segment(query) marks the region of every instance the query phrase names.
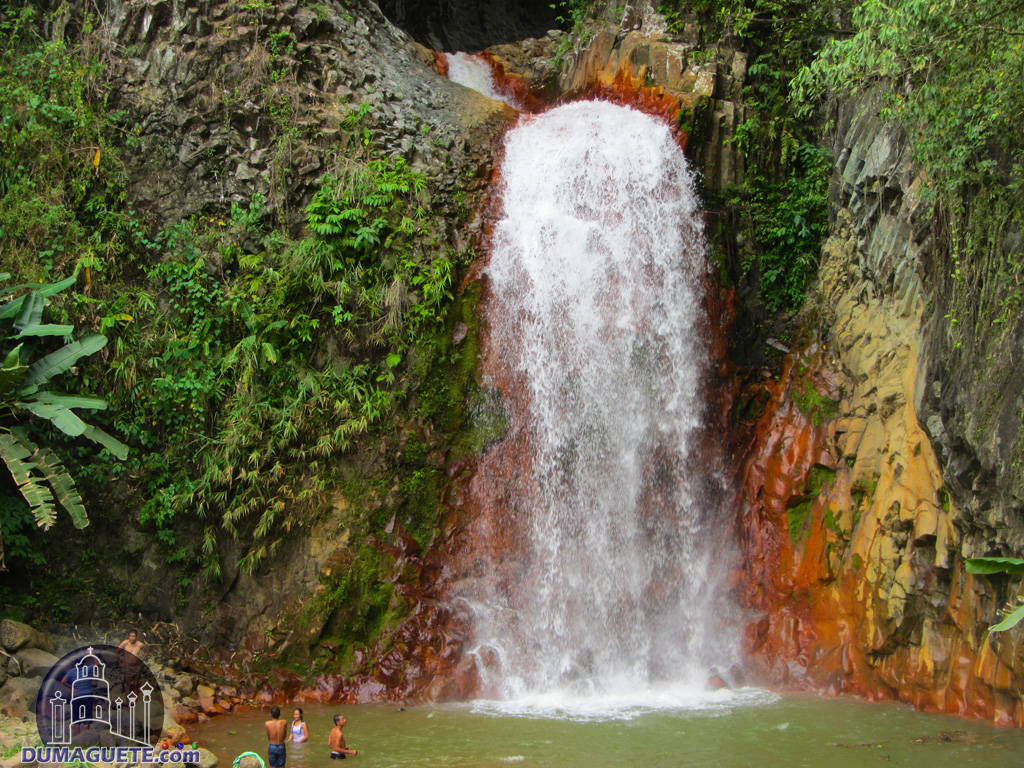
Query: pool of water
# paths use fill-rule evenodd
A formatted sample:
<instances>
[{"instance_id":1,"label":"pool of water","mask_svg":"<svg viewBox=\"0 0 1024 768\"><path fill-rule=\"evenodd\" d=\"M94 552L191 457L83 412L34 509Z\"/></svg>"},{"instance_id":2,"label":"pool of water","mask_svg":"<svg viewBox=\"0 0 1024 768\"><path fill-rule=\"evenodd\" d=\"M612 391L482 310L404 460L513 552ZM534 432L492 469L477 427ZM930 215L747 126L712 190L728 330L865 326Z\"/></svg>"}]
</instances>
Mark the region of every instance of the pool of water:
<instances>
[{"instance_id":1,"label":"pool of water","mask_svg":"<svg viewBox=\"0 0 1024 768\"><path fill-rule=\"evenodd\" d=\"M1024 761L1024 732L946 716L923 714L903 706L797 695L780 696L751 690L710 697L699 706L665 709L622 708L615 713L544 708L539 705L513 708L501 701L399 708L385 705L347 706L303 705L311 736L308 743L288 746L287 767L331 766L327 741L335 712L345 714L347 746L360 752L349 759L366 768L496 768L515 766L546 768L621 768L628 765L649 768L715 767L720 768L810 767L861 768L874 765L943 768L1021 766ZM265 711L223 716L189 730L194 739L217 755L225 768L242 752L252 750L266 756ZM282 707L282 715L290 721L292 708Z\"/></svg>"}]
</instances>

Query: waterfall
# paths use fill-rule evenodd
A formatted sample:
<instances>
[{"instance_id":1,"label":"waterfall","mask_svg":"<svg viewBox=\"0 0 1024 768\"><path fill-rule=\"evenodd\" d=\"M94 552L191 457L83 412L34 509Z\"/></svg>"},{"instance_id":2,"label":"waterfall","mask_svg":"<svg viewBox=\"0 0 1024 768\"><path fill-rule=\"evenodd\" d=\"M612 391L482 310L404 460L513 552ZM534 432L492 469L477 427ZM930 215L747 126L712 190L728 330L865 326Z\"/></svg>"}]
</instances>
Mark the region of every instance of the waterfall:
<instances>
[{"instance_id":1,"label":"waterfall","mask_svg":"<svg viewBox=\"0 0 1024 768\"><path fill-rule=\"evenodd\" d=\"M444 54L448 65L448 78L454 82L476 91L494 100L502 102L518 110L521 106L514 97L501 91L496 84L493 69L490 63L481 56L460 52Z\"/></svg>"},{"instance_id":2,"label":"waterfall","mask_svg":"<svg viewBox=\"0 0 1024 768\"><path fill-rule=\"evenodd\" d=\"M482 555L478 577L460 593L473 610L476 640L486 682L504 700L575 700L620 698L651 703L673 691L701 697L709 668L733 661L734 643L722 625L727 612L721 589L732 555L728 524L720 510L727 493L718 452L706 429L709 356L704 337L703 291L709 271L701 222L686 160L666 125L638 111L604 102L573 103L524 120L506 135L499 193L502 212L494 226L486 275L490 288L484 370L504 398L509 414L509 433L488 455L478 487L486 512L481 537L501 542Z\"/></svg>"}]
</instances>

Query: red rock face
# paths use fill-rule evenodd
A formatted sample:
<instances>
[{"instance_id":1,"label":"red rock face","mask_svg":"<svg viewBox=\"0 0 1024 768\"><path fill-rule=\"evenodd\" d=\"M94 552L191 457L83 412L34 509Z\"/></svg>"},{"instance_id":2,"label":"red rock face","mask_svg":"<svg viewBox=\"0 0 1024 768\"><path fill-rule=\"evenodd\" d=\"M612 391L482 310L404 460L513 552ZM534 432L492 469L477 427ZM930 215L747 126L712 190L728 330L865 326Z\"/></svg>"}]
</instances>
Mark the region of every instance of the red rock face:
<instances>
[{"instance_id":1,"label":"red rock face","mask_svg":"<svg viewBox=\"0 0 1024 768\"><path fill-rule=\"evenodd\" d=\"M763 614L747 626L745 638L751 671L767 685L784 689L812 689L832 695L848 693L874 700L899 700L921 709L975 717L1003 724L1021 724L1023 711L1016 692L1011 662L1020 649L1009 637L992 639L982 630L994 615L989 588L963 572L960 560L936 565L931 555L934 537L906 526L900 535L900 488L928 488L927 478L914 480L914 467L906 468L892 446L897 436L889 433L888 456L880 475L861 490L856 488L859 458L844 460L842 446L849 400L844 399L828 352L818 345L789 357L781 380L766 385L771 399L758 422L743 467L737 519L743 562L735 593L743 604ZM808 388L835 403L839 411L831 416L809 408ZM829 479L815 489L812 470ZM852 518L844 507L859 505ZM896 588L906 580L907 591Z\"/></svg>"}]
</instances>

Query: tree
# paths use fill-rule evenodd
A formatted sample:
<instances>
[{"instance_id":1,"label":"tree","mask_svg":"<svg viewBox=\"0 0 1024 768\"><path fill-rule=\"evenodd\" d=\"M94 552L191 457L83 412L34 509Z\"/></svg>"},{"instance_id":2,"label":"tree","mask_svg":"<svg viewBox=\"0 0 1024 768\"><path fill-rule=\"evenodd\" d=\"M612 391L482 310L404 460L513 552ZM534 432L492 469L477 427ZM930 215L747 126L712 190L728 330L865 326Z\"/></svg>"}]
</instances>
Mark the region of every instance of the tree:
<instances>
[{"instance_id":1,"label":"tree","mask_svg":"<svg viewBox=\"0 0 1024 768\"><path fill-rule=\"evenodd\" d=\"M78 360L102 349L108 341L104 334L92 333L31 362L39 339L45 337L70 337L74 326L42 323L42 315L50 297L73 285L76 280L75 276L58 283L36 286L14 286L0 289L0 298L31 288L0 307L0 454L21 494L28 503L37 524L47 530L55 523L57 503L66 510L77 528L88 526L87 514L72 477L56 453L49 446L39 445L30 438L26 423L35 418L44 419L69 436L87 438L106 448L121 460L127 457L127 447L106 432L85 422L76 410L105 410L108 404L101 398L66 394L49 388L50 381L72 368ZM0 536L0 570L6 570L3 557L3 542ZM0 280L7 280L10 274L0 274Z\"/></svg>"}]
</instances>

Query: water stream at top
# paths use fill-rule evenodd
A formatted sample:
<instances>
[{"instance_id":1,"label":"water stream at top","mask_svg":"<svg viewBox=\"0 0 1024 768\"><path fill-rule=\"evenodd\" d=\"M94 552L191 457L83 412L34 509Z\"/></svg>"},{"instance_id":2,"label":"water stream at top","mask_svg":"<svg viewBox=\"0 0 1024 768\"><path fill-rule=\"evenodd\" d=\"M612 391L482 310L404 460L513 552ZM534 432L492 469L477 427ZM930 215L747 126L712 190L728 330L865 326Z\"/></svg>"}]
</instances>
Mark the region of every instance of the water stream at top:
<instances>
[{"instance_id":1,"label":"water stream at top","mask_svg":"<svg viewBox=\"0 0 1024 768\"><path fill-rule=\"evenodd\" d=\"M462 52L444 54L448 65L448 78L452 81L476 91L494 100L502 102L518 110L521 106L512 95L504 92L497 86L491 64L481 56Z\"/></svg>"},{"instance_id":2,"label":"water stream at top","mask_svg":"<svg viewBox=\"0 0 1024 768\"><path fill-rule=\"evenodd\" d=\"M635 707L692 706L702 700L709 668L731 663L735 644L721 621L728 614L720 588L732 552L720 507L726 495L718 452L708 436L706 321L703 316L703 287L708 271L705 243L688 165L666 125L632 109L597 101L568 104L524 121L506 135L500 193L503 214L493 230L487 276L492 293L485 307L489 331L484 368L501 391L509 414L509 433L488 458L489 467L505 467L505 480L487 482L485 528L512 530L479 569L484 576L462 594L474 612L476 638L486 680L505 707L610 710Z\"/></svg>"}]
</instances>

